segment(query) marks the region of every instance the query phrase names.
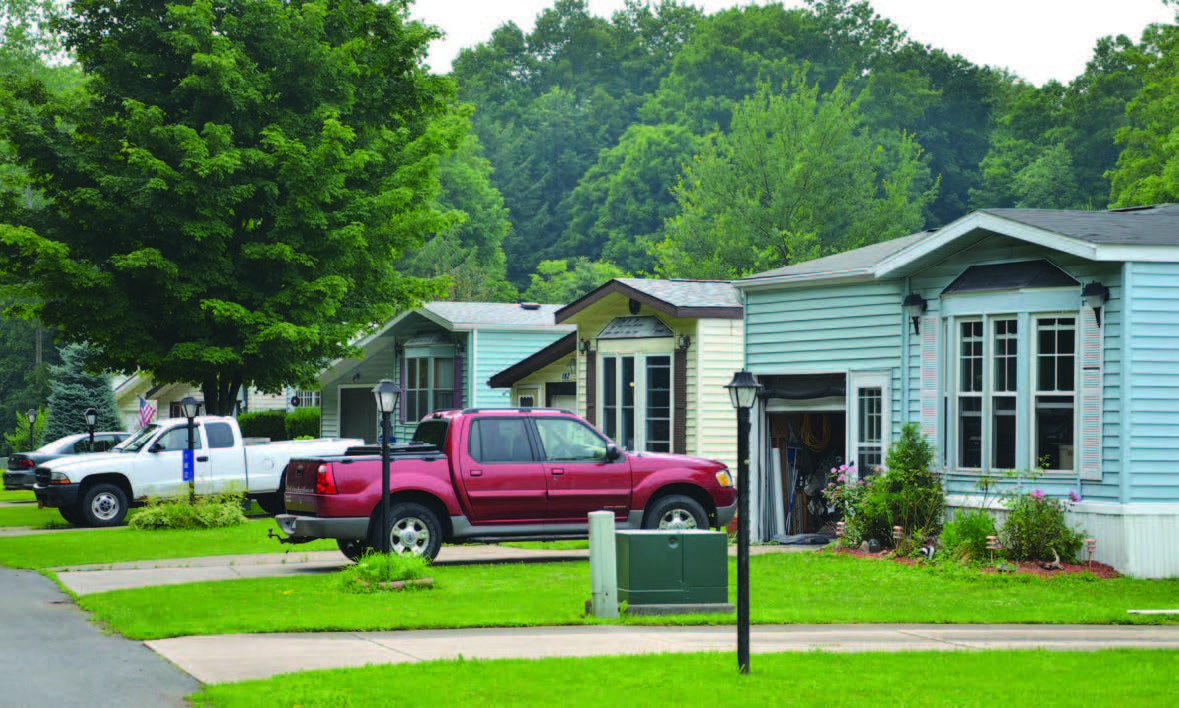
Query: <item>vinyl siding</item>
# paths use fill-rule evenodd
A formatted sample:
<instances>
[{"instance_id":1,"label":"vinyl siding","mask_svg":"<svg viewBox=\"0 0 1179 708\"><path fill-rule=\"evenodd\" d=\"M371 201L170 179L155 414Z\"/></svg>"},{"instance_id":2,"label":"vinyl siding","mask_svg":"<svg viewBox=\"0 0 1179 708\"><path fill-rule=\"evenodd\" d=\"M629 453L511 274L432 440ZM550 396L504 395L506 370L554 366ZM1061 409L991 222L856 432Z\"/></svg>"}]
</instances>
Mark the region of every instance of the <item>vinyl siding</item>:
<instances>
[{"instance_id":1,"label":"vinyl siding","mask_svg":"<svg viewBox=\"0 0 1179 708\"><path fill-rule=\"evenodd\" d=\"M732 379L735 372L743 368L742 354L743 324L740 320L700 319L697 324L697 334L688 353L688 401L689 421L688 428L688 453L722 461L734 470L736 465L736 415L725 387Z\"/></svg>"},{"instance_id":2,"label":"vinyl siding","mask_svg":"<svg viewBox=\"0 0 1179 708\"><path fill-rule=\"evenodd\" d=\"M489 386L489 379L497 373L526 358L568 333L566 328L554 328L551 332L476 331L471 339L474 351L469 350L464 354L468 372L473 375L466 383L464 407L498 407L514 405L510 389L494 389Z\"/></svg>"},{"instance_id":3,"label":"vinyl siding","mask_svg":"<svg viewBox=\"0 0 1179 708\"><path fill-rule=\"evenodd\" d=\"M1126 449L1124 457L1129 476L1122 488L1126 502L1179 502L1179 462L1175 442L1179 435L1179 360L1175 354L1179 349L1179 264L1151 263L1129 263L1126 268L1128 309L1125 315L1128 338L1125 347L1126 409L1124 413Z\"/></svg>"},{"instance_id":4,"label":"vinyl siding","mask_svg":"<svg viewBox=\"0 0 1179 708\"><path fill-rule=\"evenodd\" d=\"M370 356L362 360L356 360L355 367L342 366L343 373L339 377L321 379L321 436L326 437L339 437L340 396L339 387L366 386L372 388L383 378L398 379L398 373L392 338L390 334L389 344L374 349Z\"/></svg>"}]
</instances>

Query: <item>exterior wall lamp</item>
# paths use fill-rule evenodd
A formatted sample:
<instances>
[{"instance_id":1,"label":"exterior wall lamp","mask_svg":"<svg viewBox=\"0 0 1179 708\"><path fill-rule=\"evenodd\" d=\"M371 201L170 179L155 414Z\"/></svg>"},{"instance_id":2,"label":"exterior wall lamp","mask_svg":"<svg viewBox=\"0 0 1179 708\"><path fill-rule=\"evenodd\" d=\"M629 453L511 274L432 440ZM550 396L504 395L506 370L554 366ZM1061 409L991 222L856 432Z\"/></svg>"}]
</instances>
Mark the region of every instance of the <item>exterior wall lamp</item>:
<instances>
[{"instance_id":1,"label":"exterior wall lamp","mask_svg":"<svg viewBox=\"0 0 1179 708\"><path fill-rule=\"evenodd\" d=\"M927 310L927 302L923 296L915 292L911 292L903 299L902 306L905 316L909 318L912 322L915 335L919 335L919 322L920 316Z\"/></svg>"},{"instance_id":2,"label":"exterior wall lamp","mask_svg":"<svg viewBox=\"0 0 1179 708\"><path fill-rule=\"evenodd\" d=\"M676 345L678 349L683 350L688 349L691 345L691 336L682 334L676 337Z\"/></svg>"},{"instance_id":3,"label":"exterior wall lamp","mask_svg":"<svg viewBox=\"0 0 1179 708\"><path fill-rule=\"evenodd\" d=\"M580 339L578 342L578 349L579 353L583 354L587 354L590 350L590 339Z\"/></svg>"},{"instance_id":4,"label":"exterior wall lamp","mask_svg":"<svg viewBox=\"0 0 1179 708\"><path fill-rule=\"evenodd\" d=\"M1083 303L1089 306L1094 312L1097 326L1100 328L1101 324L1101 308L1109 299L1110 292L1108 287L1098 281L1092 281L1084 285L1081 295Z\"/></svg>"}]
</instances>

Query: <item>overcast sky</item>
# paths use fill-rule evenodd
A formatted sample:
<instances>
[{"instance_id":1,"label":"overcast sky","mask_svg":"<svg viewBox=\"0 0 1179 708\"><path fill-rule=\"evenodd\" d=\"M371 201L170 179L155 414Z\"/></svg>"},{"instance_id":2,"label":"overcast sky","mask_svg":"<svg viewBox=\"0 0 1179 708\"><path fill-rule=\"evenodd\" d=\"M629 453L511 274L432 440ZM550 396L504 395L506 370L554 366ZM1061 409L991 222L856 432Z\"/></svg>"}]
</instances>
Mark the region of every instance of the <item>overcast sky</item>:
<instances>
[{"instance_id":1,"label":"overcast sky","mask_svg":"<svg viewBox=\"0 0 1179 708\"><path fill-rule=\"evenodd\" d=\"M976 64L1008 68L1017 75L1038 86L1053 78L1066 84L1082 73L1098 38L1108 35L1125 34L1137 42L1144 27L1153 22L1174 22L1175 9L1164 5L1162 0L870 0L875 10L904 29L912 39L963 56ZM434 71L446 73L459 50L488 40L494 29L511 20L527 33L540 13L555 4L555 0L415 0L411 15L441 28L447 35L432 45L429 62ZM710 14L722 8L768 3L748 0L695 0L690 3ZM607 18L624 5L623 0L587 0L590 14ZM784 0L787 8L805 5L801 0Z\"/></svg>"}]
</instances>

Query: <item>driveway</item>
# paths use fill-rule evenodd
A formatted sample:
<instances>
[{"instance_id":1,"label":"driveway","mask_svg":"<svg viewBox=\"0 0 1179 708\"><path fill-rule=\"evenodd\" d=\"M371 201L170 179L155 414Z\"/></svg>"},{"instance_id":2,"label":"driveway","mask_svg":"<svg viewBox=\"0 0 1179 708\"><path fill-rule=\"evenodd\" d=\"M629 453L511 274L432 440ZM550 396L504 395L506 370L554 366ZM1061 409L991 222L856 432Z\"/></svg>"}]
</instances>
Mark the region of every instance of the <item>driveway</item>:
<instances>
[{"instance_id":1,"label":"driveway","mask_svg":"<svg viewBox=\"0 0 1179 708\"><path fill-rule=\"evenodd\" d=\"M0 568L0 674L3 693L0 703L11 708L39 707L72 708L178 707L187 705L183 697L197 690L202 684L139 642L104 634L52 581L34 572Z\"/></svg>"}]
</instances>

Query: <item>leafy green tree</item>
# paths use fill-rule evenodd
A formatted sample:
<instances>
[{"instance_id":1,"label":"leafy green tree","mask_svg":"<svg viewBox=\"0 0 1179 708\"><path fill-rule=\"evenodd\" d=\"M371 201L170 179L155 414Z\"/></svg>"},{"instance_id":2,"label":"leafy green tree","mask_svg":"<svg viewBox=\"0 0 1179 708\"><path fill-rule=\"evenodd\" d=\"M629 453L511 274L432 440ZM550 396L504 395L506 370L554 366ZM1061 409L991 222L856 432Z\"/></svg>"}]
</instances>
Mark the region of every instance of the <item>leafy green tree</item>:
<instances>
[{"instance_id":1,"label":"leafy green tree","mask_svg":"<svg viewBox=\"0 0 1179 708\"><path fill-rule=\"evenodd\" d=\"M91 373L86 370L86 361L93 353L86 345L70 344L61 350L61 365L50 366L52 375L51 392L48 401L48 422L45 432L46 440L55 440L68 435L87 432L84 416L86 409L94 408L98 416L95 430L110 431L124 430L108 375Z\"/></svg>"},{"instance_id":2,"label":"leafy green tree","mask_svg":"<svg viewBox=\"0 0 1179 708\"><path fill-rule=\"evenodd\" d=\"M158 381L200 384L209 413L229 413L243 384L269 391L310 382L325 361L353 352L346 343L362 328L440 293L436 285L397 273L394 260L453 221L434 207L438 186L434 171L439 156L455 149L466 131L461 121L449 120L453 96L450 81L426 73L420 62L435 30L407 20L407 5L338 0L190 0L186 2L75 0L72 16L60 23L64 43L86 70L91 97L52 95L36 80L8 80L0 91L0 138L8 140L51 205L23 212L0 227L0 265L9 287L35 298L8 308L9 315L39 318L70 342L88 341L98 350L90 364L96 369L126 373L142 370Z\"/></svg>"},{"instance_id":3,"label":"leafy green tree","mask_svg":"<svg viewBox=\"0 0 1179 708\"><path fill-rule=\"evenodd\" d=\"M427 278L439 277L448 279L447 300L462 301L514 302L518 297L517 291L506 278L506 260L501 246L512 226L501 194L491 184L491 164L484 158L476 134L469 133L459 150L442 158L438 170L441 192L439 199L439 209L462 215L462 220L443 232L430 237L421 248L406 254L398 264L399 270L408 275Z\"/></svg>"},{"instance_id":4,"label":"leafy green tree","mask_svg":"<svg viewBox=\"0 0 1179 708\"><path fill-rule=\"evenodd\" d=\"M1175 24L1155 27L1151 37L1157 50L1145 68L1143 86L1127 108L1130 123L1118 132L1117 141L1122 147L1115 170L1111 171L1113 205L1120 207L1179 201L1179 11ZM1150 42L1144 41L1144 48L1149 48Z\"/></svg>"},{"instance_id":5,"label":"leafy green tree","mask_svg":"<svg viewBox=\"0 0 1179 708\"><path fill-rule=\"evenodd\" d=\"M766 86L734 110L731 134L715 134L708 148L690 166L675 191L683 212L669 223L667 237L656 246L659 273L667 277L730 279L907 234L921 228L923 210L936 191L920 158L920 147L905 133L874 135L863 127L857 101L842 83L824 96L800 74L778 92Z\"/></svg>"},{"instance_id":6,"label":"leafy green tree","mask_svg":"<svg viewBox=\"0 0 1179 708\"><path fill-rule=\"evenodd\" d=\"M50 392L50 379L49 366L60 361L59 350L54 346L52 332L41 327L34 322L10 318L0 318L0 432L7 435L16 430L8 413L13 412L17 413L17 421L23 420L28 409L43 406ZM28 449L28 426L25 420L23 436L17 431L16 438L19 442L19 450ZM0 441L0 456L5 456L15 450Z\"/></svg>"},{"instance_id":7,"label":"leafy green tree","mask_svg":"<svg viewBox=\"0 0 1179 708\"><path fill-rule=\"evenodd\" d=\"M46 438L45 431L48 416L46 408L37 408L37 414L33 428L32 436L33 441L30 446L30 424L25 410L15 411L15 428L10 432L4 432L4 445L6 449L6 454L16 451L26 451L35 449L51 439Z\"/></svg>"},{"instance_id":8,"label":"leafy green tree","mask_svg":"<svg viewBox=\"0 0 1179 708\"><path fill-rule=\"evenodd\" d=\"M528 301L552 304L568 304L590 292L613 278L624 277L625 273L613 264L579 258L571 262L564 260L542 261L537 272L531 276L532 283L523 296Z\"/></svg>"}]
</instances>

